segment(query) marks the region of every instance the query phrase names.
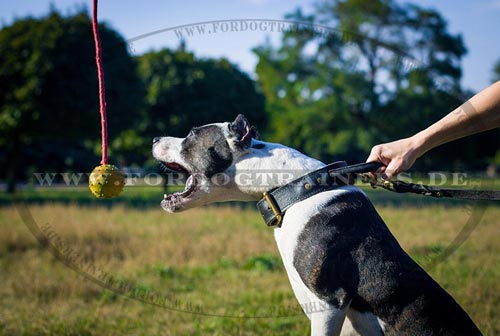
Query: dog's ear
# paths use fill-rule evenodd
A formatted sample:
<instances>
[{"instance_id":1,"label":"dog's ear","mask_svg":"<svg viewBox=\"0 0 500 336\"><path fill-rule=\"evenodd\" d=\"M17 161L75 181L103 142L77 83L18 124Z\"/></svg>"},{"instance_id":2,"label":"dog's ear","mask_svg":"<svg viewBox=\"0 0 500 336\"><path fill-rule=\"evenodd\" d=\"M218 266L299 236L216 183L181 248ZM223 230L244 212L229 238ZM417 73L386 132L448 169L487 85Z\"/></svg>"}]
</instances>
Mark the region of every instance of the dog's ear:
<instances>
[{"instance_id":1,"label":"dog's ear","mask_svg":"<svg viewBox=\"0 0 500 336\"><path fill-rule=\"evenodd\" d=\"M240 113L236 118L230 125L230 129L236 138L236 142L239 146L244 147L249 147L251 144L251 139L253 138L257 140L261 138L257 130L254 126L251 126L245 116Z\"/></svg>"}]
</instances>

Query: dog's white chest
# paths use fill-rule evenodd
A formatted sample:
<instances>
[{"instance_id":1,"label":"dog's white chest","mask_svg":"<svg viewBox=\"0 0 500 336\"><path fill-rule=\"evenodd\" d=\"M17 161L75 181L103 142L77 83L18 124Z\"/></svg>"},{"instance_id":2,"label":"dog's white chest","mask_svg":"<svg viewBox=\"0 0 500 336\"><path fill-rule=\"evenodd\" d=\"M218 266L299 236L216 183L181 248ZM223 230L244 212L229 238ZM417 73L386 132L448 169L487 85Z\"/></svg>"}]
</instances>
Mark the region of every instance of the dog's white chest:
<instances>
[{"instance_id":1,"label":"dog's white chest","mask_svg":"<svg viewBox=\"0 0 500 336\"><path fill-rule=\"evenodd\" d=\"M325 204L333 198L343 193L353 190L353 187L347 186L318 194L294 205L288 209L284 218L281 228L276 228L274 232L276 242L279 250L286 270L292 286L299 302L303 307L309 303L319 299L305 286L293 264L294 260L294 253L296 249L300 235L311 218L320 212L324 208Z\"/></svg>"}]
</instances>

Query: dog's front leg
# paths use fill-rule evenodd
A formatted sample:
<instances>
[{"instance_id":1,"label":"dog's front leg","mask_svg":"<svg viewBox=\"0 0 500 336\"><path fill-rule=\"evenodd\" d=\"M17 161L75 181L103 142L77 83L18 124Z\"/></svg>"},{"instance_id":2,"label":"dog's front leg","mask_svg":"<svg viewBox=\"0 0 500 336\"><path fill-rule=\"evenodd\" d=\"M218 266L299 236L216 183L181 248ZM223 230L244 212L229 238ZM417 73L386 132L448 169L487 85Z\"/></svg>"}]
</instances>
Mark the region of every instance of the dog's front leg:
<instances>
[{"instance_id":1,"label":"dog's front leg","mask_svg":"<svg viewBox=\"0 0 500 336\"><path fill-rule=\"evenodd\" d=\"M322 309L313 313L310 315L311 321L311 336L335 336L340 335L347 311L349 307L338 308L332 305L325 302L321 302Z\"/></svg>"}]
</instances>

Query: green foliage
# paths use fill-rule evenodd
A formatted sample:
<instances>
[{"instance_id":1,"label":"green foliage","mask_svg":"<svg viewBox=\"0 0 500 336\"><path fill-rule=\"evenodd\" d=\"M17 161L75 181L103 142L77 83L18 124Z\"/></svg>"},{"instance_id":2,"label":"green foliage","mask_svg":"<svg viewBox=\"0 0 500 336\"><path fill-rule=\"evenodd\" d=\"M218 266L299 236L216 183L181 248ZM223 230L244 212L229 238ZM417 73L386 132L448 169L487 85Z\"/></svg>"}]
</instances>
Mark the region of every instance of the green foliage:
<instances>
[{"instance_id":1,"label":"green foliage","mask_svg":"<svg viewBox=\"0 0 500 336\"><path fill-rule=\"evenodd\" d=\"M20 20L0 31L0 158L8 164L0 168L0 177L6 177L12 182L17 178L24 178L27 171L88 171L100 161L95 154L100 153L100 125L98 101L98 92L93 40L90 19L85 11L66 17L54 11L40 19L29 18ZM100 27L106 82L108 129L111 160L123 165L143 165L149 158L151 138L163 135L183 135L194 125L231 120L239 113L245 114L258 126L264 127L266 120L263 95L256 90L254 81L226 60L199 59L182 48L174 51L168 50L147 53L134 60L128 53L124 39L103 23Z\"/></svg>"},{"instance_id":2,"label":"green foliage","mask_svg":"<svg viewBox=\"0 0 500 336\"><path fill-rule=\"evenodd\" d=\"M225 59L197 59L192 53L188 52L182 47L177 50L164 49L156 52L150 52L138 57L139 73L146 88L146 109L144 118L145 122L140 127L145 136L150 138L161 135L184 136L191 127L219 121L233 120L237 114L243 113L258 126L263 126L266 120L263 95L256 91L254 82L244 73L239 70Z\"/></svg>"},{"instance_id":3,"label":"green foliage","mask_svg":"<svg viewBox=\"0 0 500 336\"><path fill-rule=\"evenodd\" d=\"M9 159L1 171L2 175L9 174L11 179L21 176L27 166L61 169L67 167L89 168L99 160L92 155L93 144L100 141L100 121L98 105L98 89L90 18L84 11L65 17L54 11L45 17L21 19L0 31L0 149ZM104 24L100 26L106 81L109 123L108 127L110 138L134 124L141 102L141 84L134 70L135 65L127 50L125 40ZM47 163L50 152L55 153Z\"/></svg>"},{"instance_id":4,"label":"green foliage","mask_svg":"<svg viewBox=\"0 0 500 336\"><path fill-rule=\"evenodd\" d=\"M264 126L266 120L263 95L256 90L255 83L244 73L240 71L225 59L197 59L193 53L185 51L182 45L178 50L165 49L146 53L136 58L138 65L137 72L145 89L144 98L145 108L136 114L140 117L140 121L135 124L133 129L126 130L117 136L112 143L112 148L123 163L130 164L145 165L152 167L156 165L150 154L151 139L158 136L185 136L191 127L219 121L233 120L237 114L241 113L249 117L256 126Z\"/></svg>"},{"instance_id":5,"label":"green foliage","mask_svg":"<svg viewBox=\"0 0 500 336\"><path fill-rule=\"evenodd\" d=\"M459 83L461 72L460 60L466 51L461 35L452 35L447 30L447 23L439 13L410 4L401 5L391 0L362 1L354 0L336 1L318 4L314 14L308 16L298 9L286 18L303 23L300 29L285 31L280 46L274 47L267 42L254 50L259 59L257 67L258 80L266 96L270 120L270 128L267 133L272 140L292 145L313 156L329 161L342 158L352 162L364 161L373 145L412 135L434 122L466 100ZM468 152L455 150L457 145L450 145L443 151L430 152L416 167L427 169L444 169L462 165L475 168L484 167L484 161L476 158L492 156L499 143L488 134L464 142ZM313 24L330 25L331 30L326 31Z\"/></svg>"},{"instance_id":6,"label":"green foliage","mask_svg":"<svg viewBox=\"0 0 500 336\"><path fill-rule=\"evenodd\" d=\"M466 51L461 35L449 34L445 20L438 12L390 0L361 1L357 0L337 0L319 4L310 16L299 9L287 16L290 20L333 27L330 31L318 31L318 27L303 25L285 32L278 48L268 42L253 49L259 60L257 66L258 84L226 59L199 59L182 45L176 50L152 51L134 58L128 54L124 39L106 24L100 26L105 71L111 160L122 166L156 166L149 153L152 138L161 135L184 136L192 126L233 119L239 113L245 114L261 131L265 139L286 144L325 161L341 159L351 162L364 161L373 144L408 136L426 127L462 103L468 95L460 86L461 68L460 61ZM42 18L24 18L0 30L0 160L6 163L0 167L0 178L9 180L11 190L16 179L29 177L31 171L89 171L99 162L100 144L100 128L97 80L90 18L84 9L74 14L63 16L54 10ZM497 130L436 148L416 163L416 169L482 168L493 158L500 144ZM494 79L500 79L500 61L496 66Z\"/></svg>"}]
</instances>

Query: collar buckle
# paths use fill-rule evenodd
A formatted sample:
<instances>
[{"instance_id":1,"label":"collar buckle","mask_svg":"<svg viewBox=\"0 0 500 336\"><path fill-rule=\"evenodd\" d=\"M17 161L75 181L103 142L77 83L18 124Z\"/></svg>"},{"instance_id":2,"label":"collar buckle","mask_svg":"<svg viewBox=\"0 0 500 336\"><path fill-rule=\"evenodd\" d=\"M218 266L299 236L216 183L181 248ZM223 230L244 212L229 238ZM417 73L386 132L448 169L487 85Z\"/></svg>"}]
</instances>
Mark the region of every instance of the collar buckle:
<instances>
[{"instance_id":1,"label":"collar buckle","mask_svg":"<svg viewBox=\"0 0 500 336\"><path fill-rule=\"evenodd\" d=\"M272 221L267 224L267 225L271 227L274 226L281 227L283 216L279 209L279 208L274 199L268 192L263 192L263 197L266 201L269 207L273 213L276 219Z\"/></svg>"}]
</instances>

